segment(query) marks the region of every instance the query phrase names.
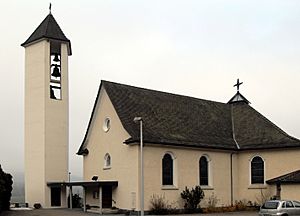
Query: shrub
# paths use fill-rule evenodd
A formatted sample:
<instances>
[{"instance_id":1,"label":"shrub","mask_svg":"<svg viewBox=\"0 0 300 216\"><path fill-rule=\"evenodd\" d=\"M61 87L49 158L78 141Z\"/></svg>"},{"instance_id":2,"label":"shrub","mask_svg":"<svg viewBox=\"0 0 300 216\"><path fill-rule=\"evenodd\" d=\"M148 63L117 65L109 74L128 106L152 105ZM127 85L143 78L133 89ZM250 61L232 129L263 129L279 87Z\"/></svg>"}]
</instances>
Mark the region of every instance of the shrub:
<instances>
[{"instance_id":1,"label":"shrub","mask_svg":"<svg viewBox=\"0 0 300 216\"><path fill-rule=\"evenodd\" d=\"M9 210L10 206L10 202L12 189L12 183L13 185L12 177L10 174L6 173L2 170L1 165L0 166L0 212L3 210Z\"/></svg>"},{"instance_id":2,"label":"shrub","mask_svg":"<svg viewBox=\"0 0 300 216\"><path fill-rule=\"evenodd\" d=\"M195 188L193 188L190 190L186 187L184 191L181 192L181 198L185 200L185 203L184 208L190 213L195 212L199 212L199 205L201 201L204 197L204 193L200 186L195 186Z\"/></svg>"},{"instance_id":3,"label":"shrub","mask_svg":"<svg viewBox=\"0 0 300 216\"><path fill-rule=\"evenodd\" d=\"M260 193L255 196L256 198L256 202L260 205L262 205L265 201L269 200L271 196L271 192L264 189L260 189Z\"/></svg>"},{"instance_id":4,"label":"shrub","mask_svg":"<svg viewBox=\"0 0 300 216\"><path fill-rule=\"evenodd\" d=\"M219 202L219 200L215 194L213 193L209 196L208 201L208 208L215 208L216 207L218 202Z\"/></svg>"},{"instance_id":5,"label":"shrub","mask_svg":"<svg viewBox=\"0 0 300 216\"><path fill-rule=\"evenodd\" d=\"M213 192L208 198L207 204L207 208L205 210L206 213L213 212L219 212L220 210L220 208L216 207L218 202L219 202L219 200L215 194Z\"/></svg>"},{"instance_id":6,"label":"shrub","mask_svg":"<svg viewBox=\"0 0 300 216\"><path fill-rule=\"evenodd\" d=\"M151 196L150 201L150 214L159 215L169 214L167 213L169 212L168 210L169 208L168 203L165 199L164 195L155 195L155 194Z\"/></svg>"},{"instance_id":7,"label":"shrub","mask_svg":"<svg viewBox=\"0 0 300 216\"><path fill-rule=\"evenodd\" d=\"M36 203L33 205L35 209L40 209L42 207L40 203Z\"/></svg>"},{"instance_id":8,"label":"shrub","mask_svg":"<svg viewBox=\"0 0 300 216\"><path fill-rule=\"evenodd\" d=\"M247 201L245 200L238 200L240 201L235 201L235 207L237 211L243 211L247 209Z\"/></svg>"},{"instance_id":9,"label":"shrub","mask_svg":"<svg viewBox=\"0 0 300 216\"><path fill-rule=\"evenodd\" d=\"M81 200L82 198L78 195L80 194L73 194L72 199L72 208L81 208ZM70 207L70 194L68 197L68 207Z\"/></svg>"}]
</instances>

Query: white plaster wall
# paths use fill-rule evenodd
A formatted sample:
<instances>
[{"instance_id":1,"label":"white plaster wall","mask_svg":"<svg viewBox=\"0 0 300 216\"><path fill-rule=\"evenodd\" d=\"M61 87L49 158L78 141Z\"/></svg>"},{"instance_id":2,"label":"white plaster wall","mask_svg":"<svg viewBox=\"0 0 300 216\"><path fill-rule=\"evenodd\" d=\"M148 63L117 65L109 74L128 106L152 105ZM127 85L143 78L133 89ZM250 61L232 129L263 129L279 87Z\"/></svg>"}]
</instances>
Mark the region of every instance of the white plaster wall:
<instances>
[{"instance_id":1,"label":"white plaster wall","mask_svg":"<svg viewBox=\"0 0 300 216\"><path fill-rule=\"evenodd\" d=\"M45 129L46 130L45 137L45 147L46 153L45 168L46 182L68 181L68 166L69 124L69 115L68 74L68 53L66 44L61 44L61 78L62 82L61 84L62 100L56 100L50 99L50 91L48 85L48 91L46 91L45 102L46 115L45 116L46 120ZM47 206L51 205L50 187L46 187L47 192L46 199ZM50 83L50 76L46 76L46 83ZM65 198L61 199L64 200Z\"/></svg>"},{"instance_id":2,"label":"white plaster wall","mask_svg":"<svg viewBox=\"0 0 300 216\"><path fill-rule=\"evenodd\" d=\"M163 195L173 207L183 208L183 201L180 196L180 193L184 190L186 186L191 189L192 188L199 184L199 162L201 155L207 155L210 161L209 187L201 186L205 193L205 197L201 204L203 206L207 205L208 198L213 194L219 199L219 205L229 205L231 200L230 195L230 153L219 151L213 151L197 149L190 149L166 147L156 147L152 146L146 146L144 151L145 159L145 209L149 211L150 204L149 202L152 195ZM162 186L162 159L165 153L171 153L175 157L174 162L174 187L170 187Z\"/></svg>"},{"instance_id":3,"label":"white plaster wall","mask_svg":"<svg viewBox=\"0 0 300 216\"><path fill-rule=\"evenodd\" d=\"M42 40L25 48L25 199L31 207L35 203L40 203L44 207L50 207L50 189L47 185L47 182L60 181L67 181L68 175L68 120L68 60L67 47L64 43L61 48L62 54L61 64L62 66L62 100L56 100L50 99L50 43L46 40ZM62 206L65 206L64 197L62 200Z\"/></svg>"},{"instance_id":4,"label":"white plaster wall","mask_svg":"<svg viewBox=\"0 0 300 216\"><path fill-rule=\"evenodd\" d=\"M250 180L250 159L257 155L263 158L265 162L265 181L288 173L299 169L300 159L300 149L280 149L278 150L266 150L243 152L239 153L238 158L238 174L239 178L238 187L238 192L237 196L240 200L244 199L248 201L249 200L253 202L259 202L264 199L264 197L270 198L271 196L276 195L276 187L265 184L261 185L251 185ZM293 193L289 194L292 190L284 191L283 187L281 193L286 197L294 197L300 200L300 192L297 196Z\"/></svg>"},{"instance_id":5,"label":"white plaster wall","mask_svg":"<svg viewBox=\"0 0 300 216\"><path fill-rule=\"evenodd\" d=\"M299 201L300 199L300 185L298 184L287 184L285 185L281 185L281 199L286 199L295 200ZM276 187L274 187L274 191L276 191Z\"/></svg>"},{"instance_id":6,"label":"white plaster wall","mask_svg":"<svg viewBox=\"0 0 300 216\"><path fill-rule=\"evenodd\" d=\"M45 97L46 81L45 65L47 62L47 54L49 50L49 43L42 41L26 47L25 52L25 200L31 206L35 203L40 203L45 207L45 156L44 158L45 151L45 147L44 143L45 139Z\"/></svg>"},{"instance_id":7,"label":"white plaster wall","mask_svg":"<svg viewBox=\"0 0 300 216\"><path fill-rule=\"evenodd\" d=\"M94 175L99 176L99 180L117 180L119 185L113 192L113 198L116 202L115 206L124 209L131 209L132 205L132 193L138 194L138 150L136 146L129 146L122 143L130 137L124 129L104 88L102 88L92 123L91 124L90 133L87 139L87 147L89 151L88 155L84 157L84 180L89 182ZM109 153L111 157L111 169L104 169L104 157L106 153ZM109 117L111 121L111 127L108 132L104 132L103 127L103 123L106 117ZM91 193L87 193L87 204L94 205L99 205L98 199L93 199Z\"/></svg>"}]
</instances>

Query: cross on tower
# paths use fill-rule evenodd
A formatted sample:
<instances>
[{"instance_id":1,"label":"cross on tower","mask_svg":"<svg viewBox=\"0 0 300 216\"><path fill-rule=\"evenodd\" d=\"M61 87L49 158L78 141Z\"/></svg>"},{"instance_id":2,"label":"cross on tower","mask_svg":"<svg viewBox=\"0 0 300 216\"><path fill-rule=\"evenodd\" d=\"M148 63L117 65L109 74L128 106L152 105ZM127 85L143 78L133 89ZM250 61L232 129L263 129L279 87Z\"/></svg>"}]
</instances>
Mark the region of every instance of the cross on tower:
<instances>
[{"instance_id":1,"label":"cross on tower","mask_svg":"<svg viewBox=\"0 0 300 216\"><path fill-rule=\"evenodd\" d=\"M232 87L237 87L237 91L239 92L239 87L242 83L243 85L243 82L239 82L239 79L237 79L237 83Z\"/></svg>"}]
</instances>

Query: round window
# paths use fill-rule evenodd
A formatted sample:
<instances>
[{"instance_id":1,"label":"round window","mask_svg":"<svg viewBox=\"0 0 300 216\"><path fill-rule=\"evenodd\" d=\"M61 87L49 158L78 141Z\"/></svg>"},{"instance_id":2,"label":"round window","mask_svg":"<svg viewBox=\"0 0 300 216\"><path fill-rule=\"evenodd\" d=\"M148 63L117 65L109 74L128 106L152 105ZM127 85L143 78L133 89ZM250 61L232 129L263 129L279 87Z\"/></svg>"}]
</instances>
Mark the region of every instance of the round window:
<instances>
[{"instance_id":1,"label":"round window","mask_svg":"<svg viewBox=\"0 0 300 216\"><path fill-rule=\"evenodd\" d=\"M106 133L110 128L111 124L110 118L106 117L108 118L105 118L103 125L103 129Z\"/></svg>"}]
</instances>

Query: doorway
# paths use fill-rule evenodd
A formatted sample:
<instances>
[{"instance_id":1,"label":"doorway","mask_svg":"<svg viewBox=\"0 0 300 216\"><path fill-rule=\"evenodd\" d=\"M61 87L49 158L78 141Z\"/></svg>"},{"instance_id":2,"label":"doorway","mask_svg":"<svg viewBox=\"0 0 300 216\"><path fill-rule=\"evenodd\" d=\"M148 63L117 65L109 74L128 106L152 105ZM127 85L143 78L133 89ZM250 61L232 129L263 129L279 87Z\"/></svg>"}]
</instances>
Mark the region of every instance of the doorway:
<instances>
[{"instance_id":1,"label":"doorway","mask_svg":"<svg viewBox=\"0 0 300 216\"><path fill-rule=\"evenodd\" d=\"M112 187L110 186L103 186L102 189L102 207L105 208L112 208Z\"/></svg>"},{"instance_id":2,"label":"doorway","mask_svg":"<svg viewBox=\"0 0 300 216\"><path fill-rule=\"evenodd\" d=\"M52 187L51 190L51 206L61 206L61 188L59 187Z\"/></svg>"}]
</instances>

